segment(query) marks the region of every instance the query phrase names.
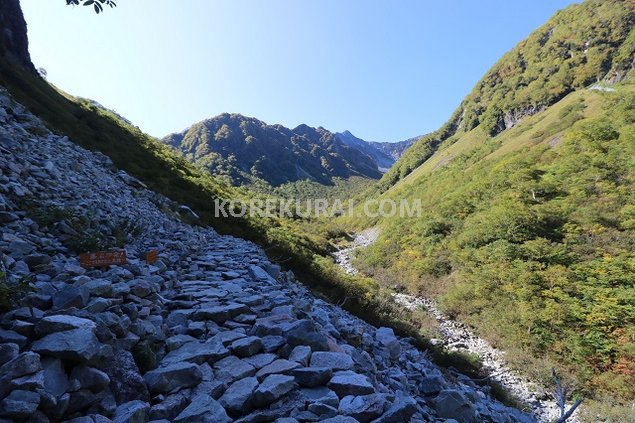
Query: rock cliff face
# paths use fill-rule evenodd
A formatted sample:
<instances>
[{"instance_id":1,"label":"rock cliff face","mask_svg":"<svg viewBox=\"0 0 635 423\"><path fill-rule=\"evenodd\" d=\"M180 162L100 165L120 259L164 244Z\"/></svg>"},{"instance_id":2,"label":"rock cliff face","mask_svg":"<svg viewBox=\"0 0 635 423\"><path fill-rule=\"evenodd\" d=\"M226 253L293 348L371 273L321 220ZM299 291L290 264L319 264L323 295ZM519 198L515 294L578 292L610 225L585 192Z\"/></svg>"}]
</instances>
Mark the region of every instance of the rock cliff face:
<instances>
[{"instance_id":1,"label":"rock cliff face","mask_svg":"<svg viewBox=\"0 0 635 423\"><path fill-rule=\"evenodd\" d=\"M0 35L0 57L7 59L24 67L33 72L36 71L31 61L28 46L27 29L23 14L21 10L19 0L3 0L0 4L0 28L2 28Z\"/></svg>"},{"instance_id":2,"label":"rock cliff face","mask_svg":"<svg viewBox=\"0 0 635 423\"><path fill-rule=\"evenodd\" d=\"M192 227L180 222L177 204L144 188L140 182L114 168L108 157L81 149L66 138L49 133L39 121L0 91L0 223L2 227L0 270L11 287L29 279L32 290L18 307L0 316L0 419L5 421L142 422L152 421L199 422L327 421L334 422L419 422L452 419L462 422L533 422L533 418L492 399L487 388L454 371L439 368L407 340L395 336L390 328L376 328L313 296L292 275L269 261L259 247L244 240L218 235L210 229ZM90 270L81 268L73 249L90 242L94 245L124 244L129 264ZM159 260L150 266L143 258L149 249L159 250Z\"/></svg>"}]
</instances>

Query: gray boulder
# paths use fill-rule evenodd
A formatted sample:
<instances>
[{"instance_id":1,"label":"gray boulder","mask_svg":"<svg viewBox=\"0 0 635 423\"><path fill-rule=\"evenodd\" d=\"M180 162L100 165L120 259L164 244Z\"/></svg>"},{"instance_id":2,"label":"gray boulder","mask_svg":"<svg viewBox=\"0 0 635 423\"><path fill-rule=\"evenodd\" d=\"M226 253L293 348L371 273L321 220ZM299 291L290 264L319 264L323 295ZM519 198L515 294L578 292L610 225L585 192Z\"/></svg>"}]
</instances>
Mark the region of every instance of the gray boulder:
<instances>
[{"instance_id":1,"label":"gray boulder","mask_svg":"<svg viewBox=\"0 0 635 423\"><path fill-rule=\"evenodd\" d=\"M37 341L32 346L32 350L40 354L59 358L84 362L90 361L100 353L101 345L92 331L86 328L81 328L67 331L52 333Z\"/></svg>"},{"instance_id":2,"label":"gray boulder","mask_svg":"<svg viewBox=\"0 0 635 423\"><path fill-rule=\"evenodd\" d=\"M395 336L393 329L384 327L380 327L376 332L375 336L377 340L388 352L391 359L398 359L400 355L401 351L401 347L399 342Z\"/></svg>"},{"instance_id":3,"label":"gray boulder","mask_svg":"<svg viewBox=\"0 0 635 423\"><path fill-rule=\"evenodd\" d=\"M447 419L455 419L465 423L474 423L478 422L476 410L471 402L460 391L452 389L448 389L439 393L435 400L435 408L438 416Z\"/></svg>"},{"instance_id":4,"label":"gray boulder","mask_svg":"<svg viewBox=\"0 0 635 423\"><path fill-rule=\"evenodd\" d=\"M346 396L340 401L339 408L340 414L347 415L353 417L362 423L366 423L382 415L387 407L388 403L385 394L368 394L370 395L356 396Z\"/></svg>"},{"instance_id":5,"label":"gray boulder","mask_svg":"<svg viewBox=\"0 0 635 423\"><path fill-rule=\"evenodd\" d=\"M70 330L83 328L93 330L96 328L96 324L92 320L69 315L52 315L42 318L35 326L35 332L37 336L42 337L55 332L60 332Z\"/></svg>"},{"instance_id":6,"label":"gray boulder","mask_svg":"<svg viewBox=\"0 0 635 423\"><path fill-rule=\"evenodd\" d=\"M331 368L311 367L304 368L298 368L294 369L291 373L296 379L297 383L305 387L315 387L325 385L328 383L331 378L333 373Z\"/></svg>"},{"instance_id":7,"label":"gray boulder","mask_svg":"<svg viewBox=\"0 0 635 423\"><path fill-rule=\"evenodd\" d=\"M263 367L256 373L256 377L261 381L271 374L286 374L290 373L294 369L301 366L296 362L283 359L278 359L268 365Z\"/></svg>"},{"instance_id":8,"label":"gray boulder","mask_svg":"<svg viewBox=\"0 0 635 423\"><path fill-rule=\"evenodd\" d=\"M298 345L293 349L289 355L288 359L291 361L295 361L303 366L308 366L311 355L311 347L304 345Z\"/></svg>"},{"instance_id":9,"label":"gray boulder","mask_svg":"<svg viewBox=\"0 0 635 423\"><path fill-rule=\"evenodd\" d=\"M417 403L413 398L404 394L398 390L396 398L384 414L372 423L399 423L409 421L413 414L415 414L417 410Z\"/></svg>"},{"instance_id":10,"label":"gray boulder","mask_svg":"<svg viewBox=\"0 0 635 423\"><path fill-rule=\"evenodd\" d=\"M147 423L149 420L149 414L150 408L149 404L138 400L125 403L117 407L113 421L113 423Z\"/></svg>"},{"instance_id":11,"label":"gray boulder","mask_svg":"<svg viewBox=\"0 0 635 423\"><path fill-rule=\"evenodd\" d=\"M229 351L224 347L220 341L215 340L215 342L188 342L177 349L172 351L165 356L162 362L164 364L187 361L199 364L206 362L214 362L229 355Z\"/></svg>"},{"instance_id":12,"label":"gray boulder","mask_svg":"<svg viewBox=\"0 0 635 423\"><path fill-rule=\"evenodd\" d=\"M252 403L257 407L262 407L271 403L277 400L291 391L296 387L296 384L293 376L275 374L267 377L254 392Z\"/></svg>"},{"instance_id":13,"label":"gray boulder","mask_svg":"<svg viewBox=\"0 0 635 423\"><path fill-rule=\"evenodd\" d=\"M325 335L319 331L315 323L311 320L301 320L291 326L285 334L287 341L287 343L293 347L303 345L311 347L312 351L328 351L329 347L327 339Z\"/></svg>"},{"instance_id":14,"label":"gray boulder","mask_svg":"<svg viewBox=\"0 0 635 423\"><path fill-rule=\"evenodd\" d=\"M176 388L191 387L196 385L202 381L202 374L198 366L192 363L184 362L182 363L174 363L167 366L155 369L145 374L144 378L150 392L169 392Z\"/></svg>"},{"instance_id":15,"label":"gray boulder","mask_svg":"<svg viewBox=\"0 0 635 423\"><path fill-rule=\"evenodd\" d=\"M85 287L72 285L64 288L54 294L52 300L54 309L65 309L73 307L82 308L86 306L90 297L90 291Z\"/></svg>"},{"instance_id":16,"label":"gray boulder","mask_svg":"<svg viewBox=\"0 0 635 423\"><path fill-rule=\"evenodd\" d=\"M232 420L228 416L225 410L220 403L208 395L203 394L195 396L190 404L174 419L174 423L230 423Z\"/></svg>"},{"instance_id":17,"label":"gray boulder","mask_svg":"<svg viewBox=\"0 0 635 423\"><path fill-rule=\"evenodd\" d=\"M366 376L350 371L342 371L336 373L331 379L328 384L329 388L336 392L339 397L342 398L349 395L365 395L374 393L374 388Z\"/></svg>"},{"instance_id":18,"label":"gray boulder","mask_svg":"<svg viewBox=\"0 0 635 423\"><path fill-rule=\"evenodd\" d=\"M247 414L250 410L250 403L254 392L259 385L258 380L254 377L247 377L237 381L230 385L223 395L220 397L219 401L222 406L232 414Z\"/></svg>"},{"instance_id":19,"label":"gray boulder","mask_svg":"<svg viewBox=\"0 0 635 423\"><path fill-rule=\"evenodd\" d=\"M253 336L249 336L233 341L229 349L233 352L233 354L239 357L250 357L258 353L263 349L263 345L262 340L258 337Z\"/></svg>"},{"instance_id":20,"label":"gray boulder","mask_svg":"<svg viewBox=\"0 0 635 423\"><path fill-rule=\"evenodd\" d=\"M35 392L20 390L13 390L9 395L0 402L0 417L5 417L19 419L24 419L32 415L38 408L40 401L40 396Z\"/></svg>"},{"instance_id":21,"label":"gray boulder","mask_svg":"<svg viewBox=\"0 0 635 423\"><path fill-rule=\"evenodd\" d=\"M312 354L311 359L310 367L326 367L330 368L334 370L348 370L353 368L354 363L352 359L349 355L345 353L333 352L327 352L317 351Z\"/></svg>"}]
</instances>

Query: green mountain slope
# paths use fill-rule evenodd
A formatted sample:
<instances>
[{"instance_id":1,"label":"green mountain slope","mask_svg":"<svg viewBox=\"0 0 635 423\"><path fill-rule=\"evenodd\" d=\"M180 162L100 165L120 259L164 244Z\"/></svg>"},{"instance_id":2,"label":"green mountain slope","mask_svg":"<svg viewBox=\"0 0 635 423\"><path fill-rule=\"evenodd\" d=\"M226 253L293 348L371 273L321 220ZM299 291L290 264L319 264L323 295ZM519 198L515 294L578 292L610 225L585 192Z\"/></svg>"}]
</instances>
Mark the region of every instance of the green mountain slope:
<instances>
[{"instance_id":1,"label":"green mountain slope","mask_svg":"<svg viewBox=\"0 0 635 423\"><path fill-rule=\"evenodd\" d=\"M370 199L422 200L423 217L416 219L352 217L342 221L363 228L378 225L382 234L375 244L359 254L359 264L368 274L395 275L390 282L426 296L438 296L447 312L476 327L483 336L508 349L525 370L531 369L530 360L543 361L537 368L547 374L544 363L555 363L569 370L582 394L599 398L604 395L618 402L635 400L635 177L635 86L631 81L635 47L634 24L635 10L633 1L590 1L566 8L500 60L475 88L444 128L419 140L375 187ZM589 89L584 87L601 79L607 81Z\"/></svg>"},{"instance_id":2,"label":"green mountain slope","mask_svg":"<svg viewBox=\"0 0 635 423\"><path fill-rule=\"evenodd\" d=\"M378 179L381 175L376 162L366 154L339 141L334 134L322 128L314 128L304 125L289 129L281 125L269 125L257 119L243 116L239 114L223 114L198 123L182 132L164 137L163 142L177 149L189 160L206 168L213 174L226 176L232 184L238 185L262 180L274 186L306 179L327 185L333 184L334 178L348 178L355 176Z\"/></svg>"},{"instance_id":3,"label":"green mountain slope","mask_svg":"<svg viewBox=\"0 0 635 423\"><path fill-rule=\"evenodd\" d=\"M588 0L580 4L573 5L557 13L545 24L501 58L479 82L441 129L420 139L384 176L376 190L382 192L410 173L426 160L452 135L465 133L480 125L491 136L515 126L522 118L536 113L553 104L571 92L600 80L620 81L632 67L635 48L635 2L631 0Z\"/></svg>"}]
</instances>

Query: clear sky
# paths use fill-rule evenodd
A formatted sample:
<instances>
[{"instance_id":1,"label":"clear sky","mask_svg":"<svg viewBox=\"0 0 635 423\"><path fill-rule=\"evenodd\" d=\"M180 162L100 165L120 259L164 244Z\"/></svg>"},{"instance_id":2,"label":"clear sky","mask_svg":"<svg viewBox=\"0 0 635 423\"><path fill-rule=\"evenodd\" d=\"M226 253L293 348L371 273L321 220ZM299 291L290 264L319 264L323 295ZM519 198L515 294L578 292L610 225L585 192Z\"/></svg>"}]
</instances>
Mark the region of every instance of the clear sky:
<instances>
[{"instance_id":1,"label":"clear sky","mask_svg":"<svg viewBox=\"0 0 635 423\"><path fill-rule=\"evenodd\" d=\"M224 112L235 112L291 127L304 123L337 131L349 130L365 140L396 141L436 130L446 120L478 80L497 59L571 0L177 0L117 0L118 7L96 16L89 8L65 6L65 0L21 0L29 30L31 56L36 66L46 68L49 81L71 94L91 98L122 114L151 135L162 136L182 130L193 123Z\"/></svg>"}]
</instances>

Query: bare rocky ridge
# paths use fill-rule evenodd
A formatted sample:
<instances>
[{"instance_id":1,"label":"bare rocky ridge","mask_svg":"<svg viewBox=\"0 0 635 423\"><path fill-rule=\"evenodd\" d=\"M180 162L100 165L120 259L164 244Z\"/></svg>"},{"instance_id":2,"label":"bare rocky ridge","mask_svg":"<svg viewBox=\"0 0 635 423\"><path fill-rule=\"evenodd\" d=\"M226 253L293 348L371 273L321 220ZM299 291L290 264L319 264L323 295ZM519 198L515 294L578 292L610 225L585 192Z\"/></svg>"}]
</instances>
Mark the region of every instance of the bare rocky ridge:
<instances>
[{"instance_id":1,"label":"bare rocky ridge","mask_svg":"<svg viewBox=\"0 0 635 423\"><path fill-rule=\"evenodd\" d=\"M539 386L509 367L506 362L504 352L491 346L488 342L474 334L466 325L454 320L442 313L433 299L409 295L402 293L395 293L393 297L395 302L411 311L420 308L424 309L433 316L439 325L439 332L442 337L441 341L449 351L460 351L475 354L481 359L484 368L492 379L499 383L512 394L530 407L536 420L542 422L551 422L560 417L560 410L552 395ZM379 234L378 229L369 229L356 235L351 245L341 249L334 254L336 261L347 273L355 274L359 272L352 263L355 251L368 246L375 242ZM575 423L579 421L574 414L568 421Z\"/></svg>"},{"instance_id":2,"label":"bare rocky ridge","mask_svg":"<svg viewBox=\"0 0 635 423\"><path fill-rule=\"evenodd\" d=\"M19 307L0 316L0 422L9 422L241 422L424 422L428 421L491 422L533 422L530 416L493 400L487 388L454 371L439 368L406 339L396 337L390 328L376 328L315 297L290 274L269 261L258 245L180 222L178 205L146 188L138 181L115 168L106 156L86 151L64 137L50 134L38 120L0 91L0 263L10 285L33 276L32 290ZM79 233L67 216L68 212L94 221L101 235L114 237L122 225L129 265L84 270L68 246L70 241L86 241L88 233ZM159 250L159 261L149 266L143 259L150 248Z\"/></svg>"}]
</instances>

